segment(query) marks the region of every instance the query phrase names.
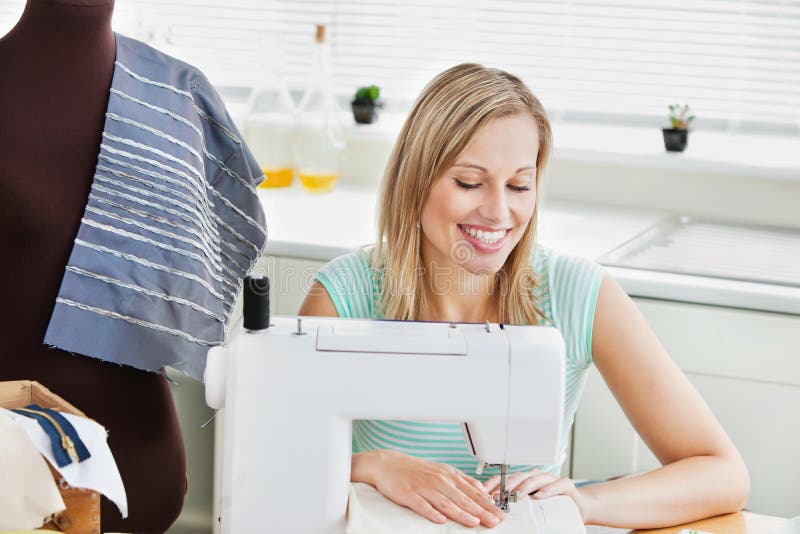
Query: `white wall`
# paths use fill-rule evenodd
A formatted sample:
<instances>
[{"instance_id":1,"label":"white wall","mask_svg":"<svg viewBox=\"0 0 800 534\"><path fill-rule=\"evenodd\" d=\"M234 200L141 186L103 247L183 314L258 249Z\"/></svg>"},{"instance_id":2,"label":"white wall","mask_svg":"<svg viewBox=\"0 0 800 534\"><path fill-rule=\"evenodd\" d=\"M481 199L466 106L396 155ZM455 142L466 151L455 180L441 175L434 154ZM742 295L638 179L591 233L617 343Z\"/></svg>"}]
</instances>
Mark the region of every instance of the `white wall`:
<instances>
[{"instance_id":1,"label":"white wall","mask_svg":"<svg viewBox=\"0 0 800 534\"><path fill-rule=\"evenodd\" d=\"M621 163L608 163L562 159L555 157L551 163L546 184L548 198L657 209L733 222L775 225L800 228L800 169L796 181L763 177L757 174L739 174L720 172L705 172L655 168Z\"/></svg>"}]
</instances>

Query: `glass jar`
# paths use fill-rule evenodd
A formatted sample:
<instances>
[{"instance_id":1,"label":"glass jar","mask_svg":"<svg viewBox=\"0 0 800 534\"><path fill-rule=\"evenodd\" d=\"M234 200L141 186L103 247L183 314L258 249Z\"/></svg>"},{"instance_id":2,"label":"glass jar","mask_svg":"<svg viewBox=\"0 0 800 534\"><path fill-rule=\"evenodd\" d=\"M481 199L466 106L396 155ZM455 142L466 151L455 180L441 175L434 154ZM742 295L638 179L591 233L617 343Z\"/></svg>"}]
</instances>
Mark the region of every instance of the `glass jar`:
<instances>
[{"instance_id":1,"label":"glass jar","mask_svg":"<svg viewBox=\"0 0 800 534\"><path fill-rule=\"evenodd\" d=\"M247 116L244 136L247 143L266 177L259 188L287 187L291 185L294 177L291 143L295 125L295 119L289 107L285 105L259 110L258 103ZM272 99L276 96L263 92L258 99L263 102L265 97Z\"/></svg>"},{"instance_id":2,"label":"glass jar","mask_svg":"<svg viewBox=\"0 0 800 534\"><path fill-rule=\"evenodd\" d=\"M330 50L325 38L325 25L317 25L312 60L307 85L296 114L297 120L293 136L292 149L295 171L304 189L309 192L319 192L330 191L339 177L340 159L345 146L340 118L341 110L337 102L333 88L330 54Z\"/></svg>"},{"instance_id":3,"label":"glass jar","mask_svg":"<svg viewBox=\"0 0 800 534\"><path fill-rule=\"evenodd\" d=\"M258 188L286 187L292 184L294 176L291 143L295 125L295 106L281 75L278 63L281 56L281 43L276 41L273 36L262 35L259 44L262 72L260 76L261 84L252 92L247 105L248 112L243 131L243 136L265 175L265 179Z\"/></svg>"}]
</instances>

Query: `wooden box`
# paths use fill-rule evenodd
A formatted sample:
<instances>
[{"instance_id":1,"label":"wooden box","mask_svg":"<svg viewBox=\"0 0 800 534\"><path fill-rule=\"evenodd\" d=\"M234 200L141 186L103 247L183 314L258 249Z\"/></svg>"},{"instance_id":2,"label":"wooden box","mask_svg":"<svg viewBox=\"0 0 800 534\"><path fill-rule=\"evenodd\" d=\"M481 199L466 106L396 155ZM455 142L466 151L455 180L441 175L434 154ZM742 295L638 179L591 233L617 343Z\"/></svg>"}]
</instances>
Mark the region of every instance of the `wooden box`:
<instances>
[{"instance_id":1,"label":"wooden box","mask_svg":"<svg viewBox=\"0 0 800 534\"><path fill-rule=\"evenodd\" d=\"M43 526L42 530L56 531L71 534L100 534L100 495L95 491L70 487L57 471L53 467L49 466L67 509L58 514L49 522ZM21 408L33 404L67 413L78 415L86 417L84 413L37 382L33 381L14 381L0 382L0 406L8 409Z\"/></svg>"}]
</instances>

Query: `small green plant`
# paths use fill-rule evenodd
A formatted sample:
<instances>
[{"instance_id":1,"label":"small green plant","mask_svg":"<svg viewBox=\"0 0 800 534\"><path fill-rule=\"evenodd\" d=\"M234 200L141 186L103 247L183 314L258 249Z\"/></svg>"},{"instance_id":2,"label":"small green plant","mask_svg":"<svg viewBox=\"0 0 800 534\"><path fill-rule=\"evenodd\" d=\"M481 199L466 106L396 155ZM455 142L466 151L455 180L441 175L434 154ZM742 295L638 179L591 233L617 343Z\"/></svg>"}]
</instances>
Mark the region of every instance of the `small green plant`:
<instances>
[{"instance_id":1,"label":"small green plant","mask_svg":"<svg viewBox=\"0 0 800 534\"><path fill-rule=\"evenodd\" d=\"M688 129L696 117L691 112L691 110L688 104L680 105L675 104L673 105L669 105L669 118L672 128L677 129Z\"/></svg>"},{"instance_id":2,"label":"small green plant","mask_svg":"<svg viewBox=\"0 0 800 534\"><path fill-rule=\"evenodd\" d=\"M368 103L375 104L378 99L380 95L380 89L375 85L371 85L369 86L361 87L355 92L354 102L359 103Z\"/></svg>"}]
</instances>

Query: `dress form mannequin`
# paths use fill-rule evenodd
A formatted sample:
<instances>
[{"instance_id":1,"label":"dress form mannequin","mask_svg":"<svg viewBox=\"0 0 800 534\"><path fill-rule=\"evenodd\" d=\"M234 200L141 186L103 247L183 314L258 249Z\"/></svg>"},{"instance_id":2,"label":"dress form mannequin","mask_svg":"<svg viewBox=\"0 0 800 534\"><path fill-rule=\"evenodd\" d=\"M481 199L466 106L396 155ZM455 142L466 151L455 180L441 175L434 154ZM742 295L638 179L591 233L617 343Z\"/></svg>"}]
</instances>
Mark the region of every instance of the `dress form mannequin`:
<instances>
[{"instance_id":1,"label":"dress form mannequin","mask_svg":"<svg viewBox=\"0 0 800 534\"><path fill-rule=\"evenodd\" d=\"M85 205L95 167L114 66L115 41L111 26L113 0L29 0L20 21L0 42L0 178L0 246L5 251L0 267L0 291L6 303L0 310L0 380L30 379L39 381L106 427L109 432L108 442L118 464L128 495L129 517L124 521L115 506L103 498L102 523L104 531L163 532L179 515L186 487L184 448L170 389L164 376L53 349L41 344L43 339Z\"/></svg>"}]
</instances>

